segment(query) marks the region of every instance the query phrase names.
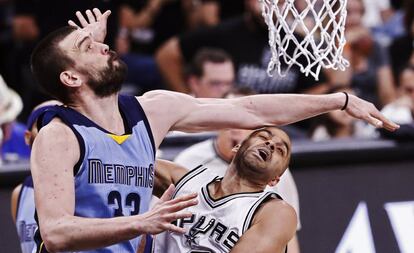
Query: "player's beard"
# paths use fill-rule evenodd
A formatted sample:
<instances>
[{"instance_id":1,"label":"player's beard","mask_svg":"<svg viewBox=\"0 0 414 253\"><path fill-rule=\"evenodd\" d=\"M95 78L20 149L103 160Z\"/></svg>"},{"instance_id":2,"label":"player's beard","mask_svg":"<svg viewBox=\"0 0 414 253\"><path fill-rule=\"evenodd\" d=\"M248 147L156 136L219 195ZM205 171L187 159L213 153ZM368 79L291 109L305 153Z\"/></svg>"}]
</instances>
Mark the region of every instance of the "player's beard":
<instances>
[{"instance_id":1,"label":"player's beard","mask_svg":"<svg viewBox=\"0 0 414 253\"><path fill-rule=\"evenodd\" d=\"M248 138L247 140L243 141L239 149L235 155L234 158L234 163L235 163L238 175L242 178L249 179L247 178L251 177L253 172L257 171L256 167L257 165L255 162L250 160L247 156L247 150L250 146L245 142L248 142Z\"/></svg>"},{"instance_id":2,"label":"player's beard","mask_svg":"<svg viewBox=\"0 0 414 253\"><path fill-rule=\"evenodd\" d=\"M125 63L117 57L117 54L113 51L109 51L110 57L108 60L108 65L104 69L95 72L95 74L88 73L89 77L87 83L89 87L93 90L96 96L101 97L106 97L114 94L120 91L125 80L127 72L127 67ZM114 63L117 62L117 64Z\"/></svg>"},{"instance_id":3,"label":"player's beard","mask_svg":"<svg viewBox=\"0 0 414 253\"><path fill-rule=\"evenodd\" d=\"M254 182L258 184L262 184L265 183L266 185L270 176L267 169L263 166L267 166L267 162L260 162L256 156L252 155L253 150L249 149L250 147L249 142L248 144L249 139L245 139L242 143L239 149L234 157L234 161L238 175L242 178L250 182Z\"/></svg>"}]
</instances>

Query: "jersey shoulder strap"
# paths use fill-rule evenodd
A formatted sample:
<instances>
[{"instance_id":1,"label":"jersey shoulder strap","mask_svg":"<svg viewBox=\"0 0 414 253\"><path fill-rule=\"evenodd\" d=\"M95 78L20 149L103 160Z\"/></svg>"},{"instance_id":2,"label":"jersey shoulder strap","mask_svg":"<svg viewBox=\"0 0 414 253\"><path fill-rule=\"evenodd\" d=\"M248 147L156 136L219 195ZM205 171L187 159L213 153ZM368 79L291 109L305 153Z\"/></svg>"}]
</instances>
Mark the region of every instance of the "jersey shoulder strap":
<instances>
[{"instance_id":1,"label":"jersey shoulder strap","mask_svg":"<svg viewBox=\"0 0 414 253\"><path fill-rule=\"evenodd\" d=\"M201 174L207 170L209 168L202 166L204 165L200 165L188 172L181 178L179 180L176 184L176 188L174 194L173 193L173 198L176 197L177 193L181 190L183 186L193 179Z\"/></svg>"}]
</instances>

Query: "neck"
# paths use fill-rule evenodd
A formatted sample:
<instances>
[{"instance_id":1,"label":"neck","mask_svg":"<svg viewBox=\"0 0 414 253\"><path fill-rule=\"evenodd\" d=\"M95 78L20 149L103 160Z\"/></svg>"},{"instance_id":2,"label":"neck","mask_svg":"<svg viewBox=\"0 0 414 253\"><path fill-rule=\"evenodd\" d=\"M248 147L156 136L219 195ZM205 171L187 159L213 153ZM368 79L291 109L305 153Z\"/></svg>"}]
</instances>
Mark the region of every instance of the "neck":
<instances>
[{"instance_id":1,"label":"neck","mask_svg":"<svg viewBox=\"0 0 414 253\"><path fill-rule=\"evenodd\" d=\"M85 92L82 96L77 98L76 102L68 105L70 107L76 110L100 126L108 131L118 135L124 134L125 130L121 114L118 105L118 93L104 98L98 97L93 94Z\"/></svg>"},{"instance_id":2,"label":"neck","mask_svg":"<svg viewBox=\"0 0 414 253\"><path fill-rule=\"evenodd\" d=\"M265 190L266 185L257 184L249 181L240 177L238 174L234 164L232 162L229 166L223 179L214 183L209 185L209 191L212 197L216 199L227 196L232 194L244 192L256 192Z\"/></svg>"}]
</instances>

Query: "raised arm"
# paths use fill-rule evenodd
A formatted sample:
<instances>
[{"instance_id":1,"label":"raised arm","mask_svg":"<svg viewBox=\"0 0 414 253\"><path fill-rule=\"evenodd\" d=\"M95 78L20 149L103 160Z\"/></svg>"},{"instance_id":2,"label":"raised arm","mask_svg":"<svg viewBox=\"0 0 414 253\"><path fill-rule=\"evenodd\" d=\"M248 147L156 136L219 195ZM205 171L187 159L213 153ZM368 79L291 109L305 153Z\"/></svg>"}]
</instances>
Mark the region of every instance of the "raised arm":
<instances>
[{"instance_id":1,"label":"raised arm","mask_svg":"<svg viewBox=\"0 0 414 253\"><path fill-rule=\"evenodd\" d=\"M76 15L81 26L78 26L74 21L70 20L68 21L68 25L76 27L80 29L83 29L91 34L95 41L103 43L107 33L107 20L112 11L108 10L102 14L100 10L95 7L92 11L88 9L85 13L87 18L87 20L80 11L76 11Z\"/></svg>"},{"instance_id":2,"label":"raised arm","mask_svg":"<svg viewBox=\"0 0 414 253\"><path fill-rule=\"evenodd\" d=\"M261 207L255 216L252 226L245 232L230 253L248 253L252 252L271 253L284 253L287 244L294 235L296 231L297 216L293 208L283 201L279 200L270 200Z\"/></svg>"},{"instance_id":3,"label":"raised arm","mask_svg":"<svg viewBox=\"0 0 414 253\"><path fill-rule=\"evenodd\" d=\"M171 221L183 217L188 217L192 214L177 212L196 203L194 194L185 196L180 199L170 200L175 188L171 185L161 198L160 203L151 211L140 215L111 218L87 218L74 216L75 200L75 194L73 168L80 156L80 150L76 137L69 127L55 118L51 123L41 129L33 144L31 166L34 184L36 205L39 221L40 232L45 246L50 252L63 251L79 251L103 247L134 238L143 233L156 234L166 230L170 230L183 233L183 229L172 225Z\"/></svg>"},{"instance_id":4,"label":"raised arm","mask_svg":"<svg viewBox=\"0 0 414 253\"><path fill-rule=\"evenodd\" d=\"M266 125L283 125L288 124L334 110L340 110L346 103L346 97L344 93L338 93L322 95L279 94L265 95L258 95L229 99L197 99L184 94L166 91L151 91L138 98L146 113L151 125L156 127L152 128L156 144L160 144L166 133L170 130L178 130L190 132L233 128L253 129ZM398 126L384 117L372 104L349 94L346 110L347 113L356 118L364 120L377 127L383 127L389 130L395 130Z\"/></svg>"},{"instance_id":5,"label":"raised arm","mask_svg":"<svg viewBox=\"0 0 414 253\"><path fill-rule=\"evenodd\" d=\"M158 50L155 55L155 59L164 79L171 90L186 93L190 92L188 88L185 84L184 75L184 61L181 50L179 46L179 41L177 37L173 37L163 44Z\"/></svg>"},{"instance_id":6,"label":"raised arm","mask_svg":"<svg viewBox=\"0 0 414 253\"><path fill-rule=\"evenodd\" d=\"M155 176L155 180L153 194L159 198L167 188L172 184L176 184L188 171L187 169L181 166L176 163L166 160L161 159L157 159L156 162Z\"/></svg>"}]
</instances>

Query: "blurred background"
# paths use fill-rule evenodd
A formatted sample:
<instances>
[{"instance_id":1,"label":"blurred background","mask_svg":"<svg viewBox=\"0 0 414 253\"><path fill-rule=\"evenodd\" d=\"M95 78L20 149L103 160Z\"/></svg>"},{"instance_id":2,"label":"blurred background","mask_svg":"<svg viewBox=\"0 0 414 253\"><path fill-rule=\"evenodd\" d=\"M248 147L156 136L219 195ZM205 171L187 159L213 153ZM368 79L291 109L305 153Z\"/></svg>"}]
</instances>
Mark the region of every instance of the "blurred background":
<instances>
[{"instance_id":1,"label":"blurred background","mask_svg":"<svg viewBox=\"0 0 414 253\"><path fill-rule=\"evenodd\" d=\"M21 252L16 227L11 218L10 197L12 190L30 173L29 162L30 150L24 140L28 117L35 106L52 98L41 91L30 71L30 54L37 42L54 29L66 25L69 19L76 20L75 12L95 8L112 11L109 21L106 43L121 56L130 69L121 93L137 95L156 89L165 89L188 93L196 97L208 97L223 98L236 91L242 91L241 95L272 93L295 93L322 94L345 91L359 96L373 103L390 119L401 125L400 129L393 133L382 131L355 120L341 110L283 127L293 139L293 154L290 169L296 184L299 201L301 226L297 232L301 251L314 253L349 252L414 252L414 127L414 0L348 0L347 9L345 57L350 61L350 67L345 71L322 70L318 81L301 73L297 67L290 68L284 76L269 77L266 72L271 53L268 44L268 31L261 15L260 4L255 0L0 0L0 234L0 247L3 252ZM219 133L186 134L175 132L170 133L160 148L159 157L171 160L193 144L208 140L218 143ZM227 160L215 143L211 148L214 156ZM299 10L306 8L305 1L295 1ZM234 144L238 137L229 135L229 143ZM300 30L295 32L299 38L303 35Z\"/></svg>"}]
</instances>

